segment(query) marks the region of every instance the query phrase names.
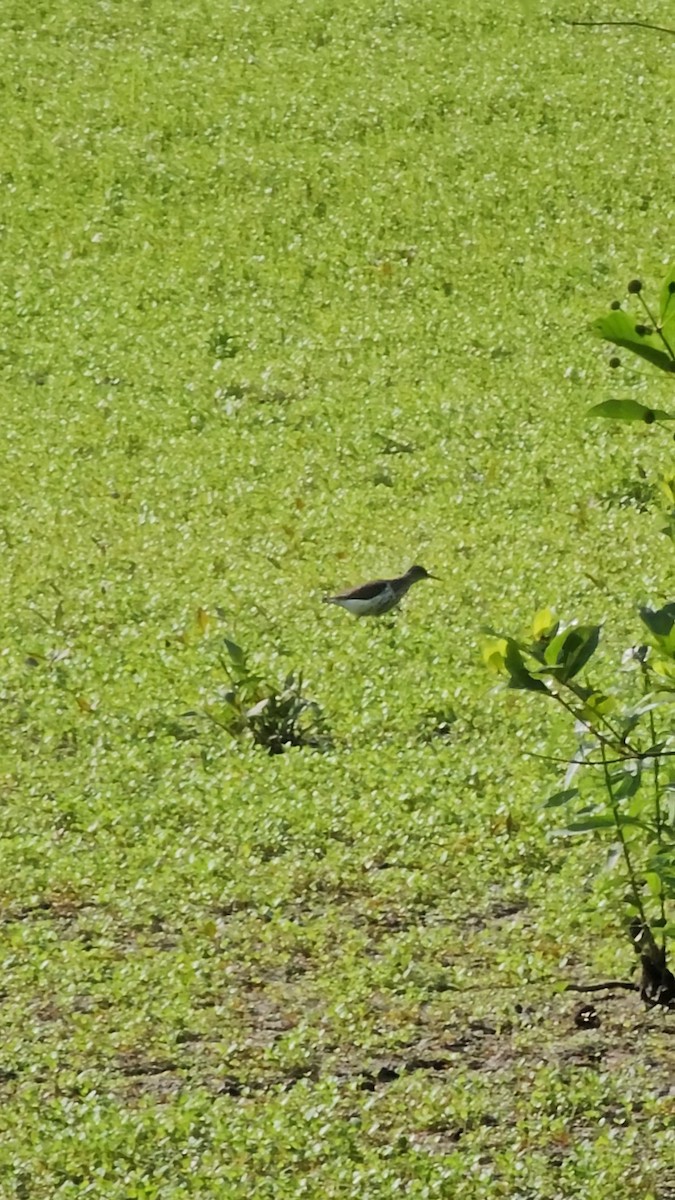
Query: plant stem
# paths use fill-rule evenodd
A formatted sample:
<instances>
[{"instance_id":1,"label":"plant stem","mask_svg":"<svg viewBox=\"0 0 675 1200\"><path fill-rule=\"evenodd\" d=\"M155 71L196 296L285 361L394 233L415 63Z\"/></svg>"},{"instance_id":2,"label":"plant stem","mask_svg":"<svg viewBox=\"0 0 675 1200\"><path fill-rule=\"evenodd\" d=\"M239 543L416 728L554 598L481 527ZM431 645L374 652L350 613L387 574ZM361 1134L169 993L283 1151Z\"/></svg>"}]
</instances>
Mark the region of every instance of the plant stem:
<instances>
[{"instance_id":1,"label":"plant stem","mask_svg":"<svg viewBox=\"0 0 675 1200\"><path fill-rule=\"evenodd\" d=\"M632 862L629 849L620 820L619 806L614 796L609 768L607 761L605 744L601 742L601 751L603 762L605 785L624 858L635 905L641 921L644 926L649 927L642 903Z\"/></svg>"},{"instance_id":2,"label":"plant stem","mask_svg":"<svg viewBox=\"0 0 675 1200\"><path fill-rule=\"evenodd\" d=\"M599 713L598 720L602 723L612 736L617 746L625 746L631 756L639 756L639 751L624 739L619 731L615 730L612 724L607 717ZM568 681L560 681L573 695L583 703L586 702L578 694L573 684ZM611 741L605 739L607 745L612 745ZM599 736L597 729L593 731Z\"/></svg>"},{"instance_id":3,"label":"plant stem","mask_svg":"<svg viewBox=\"0 0 675 1200\"><path fill-rule=\"evenodd\" d=\"M603 749L608 748L615 753L620 753L619 746L622 744L619 737L610 729L614 737L614 742L605 736L592 722L580 715L578 711L558 692L550 692L551 696L556 699L575 720L580 722L598 741ZM623 756L621 761L637 755L627 743L623 743L629 753ZM553 682L559 682L554 679ZM605 760L603 756L603 765Z\"/></svg>"},{"instance_id":4,"label":"plant stem","mask_svg":"<svg viewBox=\"0 0 675 1200\"><path fill-rule=\"evenodd\" d=\"M659 324L654 317L641 291L638 295L640 301L654 327L655 332L660 338L663 343L671 361L675 363L675 355Z\"/></svg>"},{"instance_id":5,"label":"plant stem","mask_svg":"<svg viewBox=\"0 0 675 1200\"><path fill-rule=\"evenodd\" d=\"M654 756L654 809L657 837L657 847L659 852L663 849L662 828L662 817L660 787L660 758L658 754ZM659 894L659 903L661 923L663 929L666 923L665 900L663 883L661 882ZM652 747L656 745L656 730L653 710L651 708L648 714ZM641 664L643 680L644 695L648 695L649 687L648 668L644 662ZM665 934L662 934L662 944L665 950Z\"/></svg>"}]
</instances>

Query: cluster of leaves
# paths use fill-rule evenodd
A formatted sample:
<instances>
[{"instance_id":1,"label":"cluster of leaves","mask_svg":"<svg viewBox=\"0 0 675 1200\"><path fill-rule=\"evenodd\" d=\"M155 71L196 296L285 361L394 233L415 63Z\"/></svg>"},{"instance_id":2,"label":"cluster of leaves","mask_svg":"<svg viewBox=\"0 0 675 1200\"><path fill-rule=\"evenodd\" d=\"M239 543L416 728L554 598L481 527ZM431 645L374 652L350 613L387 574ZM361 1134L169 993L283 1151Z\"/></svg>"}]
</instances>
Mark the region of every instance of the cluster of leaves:
<instances>
[{"instance_id":1,"label":"cluster of leaves","mask_svg":"<svg viewBox=\"0 0 675 1200\"><path fill-rule=\"evenodd\" d=\"M630 352L671 377L675 377L675 264L670 269L660 289L658 318L645 298L642 282L636 279L630 281L627 288L628 296L636 298L642 310L637 319L624 310L618 300L613 302L608 313L594 322L593 331L612 345ZM632 398L611 398L591 407L590 415L616 420L662 425L675 420L675 414L643 404ZM621 360L613 355L609 365L614 368L621 367Z\"/></svg>"},{"instance_id":2,"label":"cluster of leaves","mask_svg":"<svg viewBox=\"0 0 675 1200\"><path fill-rule=\"evenodd\" d=\"M206 715L236 739L249 737L255 744L263 747L272 755L280 754L290 747L311 747L326 750L331 744L331 736L320 706L303 695L303 677L301 672L292 672L287 675L281 688L276 687L250 664L249 656L237 643L225 637L226 658L223 654L219 659L228 681L206 708Z\"/></svg>"}]
</instances>

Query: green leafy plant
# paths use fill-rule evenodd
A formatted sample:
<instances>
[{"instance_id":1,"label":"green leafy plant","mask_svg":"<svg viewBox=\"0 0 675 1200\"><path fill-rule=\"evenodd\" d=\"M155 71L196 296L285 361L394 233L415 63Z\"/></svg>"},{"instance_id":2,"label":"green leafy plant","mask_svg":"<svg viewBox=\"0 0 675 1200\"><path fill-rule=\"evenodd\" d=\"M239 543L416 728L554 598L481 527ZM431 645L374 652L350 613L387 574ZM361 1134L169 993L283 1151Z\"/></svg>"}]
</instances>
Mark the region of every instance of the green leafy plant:
<instances>
[{"instance_id":1,"label":"green leafy plant","mask_svg":"<svg viewBox=\"0 0 675 1200\"><path fill-rule=\"evenodd\" d=\"M669 377L671 382L675 380L675 263L669 269L659 290L658 315L645 298L645 290L641 280L635 279L629 282L627 289L628 297L639 304L640 311L636 316L623 310L619 301L613 302L608 313L594 322L592 328L596 334L614 346L627 350ZM589 416L625 422L639 422L668 430L670 422L675 421L675 414L661 407L648 405L634 398L611 398L594 405L589 411ZM675 541L675 479L669 475L663 475L656 490L666 502L665 517L661 531ZM620 358L614 354L609 360L610 367L616 369L622 365Z\"/></svg>"},{"instance_id":2,"label":"green leafy plant","mask_svg":"<svg viewBox=\"0 0 675 1200\"><path fill-rule=\"evenodd\" d=\"M506 674L509 688L533 692L551 699L573 719L578 746L569 760L561 788L546 800L544 809L565 811L563 834L610 838L609 864L623 864L628 933L642 963L641 995L647 1004L675 1007L675 979L665 964L667 939L675 936L675 777L667 765L675 750L675 739L670 718L675 697L675 603L659 609L642 608L640 615L649 632L651 644L631 648L624 654L619 683L610 689L588 677L587 668L599 646L601 626L560 623L548 608L535 616L529 641L500 636L490 629L492 640L485 645L484 657L489 666Z\"/></svg>"},{"instance_id":3,"label":"green leafy plant","mask_svg":"<svg viewBox=\"0 0 675 1200\"><path fill-rule=\"evenodd\" d=\"M643 607L639 612L652 644L629 648L623 656L619 682L607 689L589 678L586 669L599 647L601 626L559 622L549 608L534 617L530 640L525 642L489 631L492 639L483 650L487 666L508 676L508 687L550 697L573 719L579 745L567 765L562 787L545 802L545 809L565 809L564 834L612 837L608 862L623 864L628 933L642 964L641 996L647 1004L675 1007L675 978L667 966L667 941L675 935L672 907L675 900L675 777L668 766L675 749L669 714L675 698L675 602L658 609ZM657 318L645 298L642 281L635 279L628 284L628 296L636 298L649 325L622 310L617 300L592 329L607 342L631 352L671 378L675 375L675 265L661 285ZM650 407L634 399L611 398L590 408L590 416L666 426L675 416L661 408ZM675 489L667 476L661 490L672 507L666 532L675 535ZM610 367L620 367L620 359L611 357ZM627 689L624 682L629 674L634 684Z\"/></svg>"},{"instance_id":4,"label":"green leafy plant","mask_svg":"<svg viewBox=\"0 0 675 1200\"><path fill-rule=\"evenodd\" d=\"M251 738L255 744L263 747L272 755L278 755L293 746L327 749L331 743L330 734L319 704L303 696L303 677L301 672L292 672L287 675L281 688L275 687L250 665L248 655L237 643L225 637L226 656L222 655L219 660L228 680L228 685L221 689L205 710L208 717L222 727L234 738Z\"/></svg>"},{"instance_id":5,"label":"green leafy plant","mask_svg":"<svg viewBox=\"0 0 675 1200\"><path fill-rule=\"evenodd\" d=\"M626 350L675 380L675 263L669 270L660 288L658 317L646 299L642 282L636 279L630 281L627 288L629 298L635 298L641 309L637 317L623 309L619 301L613 302L608 313L594 322L592 328L596 334L616 347ZM675 420L675 415L660 408L646 405L632 398L611 398L591 407L589 415L615 420L663 425ZM608 364L614 369L621 367L621 359L612 355Z\"/></svg>"}]
</instances>

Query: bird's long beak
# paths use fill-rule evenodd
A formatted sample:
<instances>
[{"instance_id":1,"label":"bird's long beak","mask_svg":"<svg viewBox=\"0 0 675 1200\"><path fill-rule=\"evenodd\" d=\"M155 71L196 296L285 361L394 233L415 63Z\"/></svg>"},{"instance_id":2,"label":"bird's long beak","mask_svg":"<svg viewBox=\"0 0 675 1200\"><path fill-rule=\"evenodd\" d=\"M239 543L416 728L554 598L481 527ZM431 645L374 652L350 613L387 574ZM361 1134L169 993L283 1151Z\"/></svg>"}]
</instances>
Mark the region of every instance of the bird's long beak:
<instances>
[{"instance_id":1,"label":"bird's long beak","mask_svg":"<svg viewBox=\"0 0 675 1200\"><path fill-rule=\"evenodd\" d=\"M437 576L434 574L427 572L427 577L434 580L439 581L441 581L441 577Z\"/></svg>"}]
</instances>

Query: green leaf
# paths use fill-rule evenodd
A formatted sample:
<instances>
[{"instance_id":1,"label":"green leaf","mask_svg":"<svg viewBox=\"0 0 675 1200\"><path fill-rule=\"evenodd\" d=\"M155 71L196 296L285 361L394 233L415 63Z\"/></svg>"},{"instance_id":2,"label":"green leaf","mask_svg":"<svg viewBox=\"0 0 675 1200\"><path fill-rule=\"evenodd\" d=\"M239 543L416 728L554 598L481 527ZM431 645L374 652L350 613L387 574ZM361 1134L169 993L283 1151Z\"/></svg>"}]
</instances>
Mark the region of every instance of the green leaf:
<instances>
[{"instance_id":1,"label":"green leaf","mask_svg":"<svg viewBox=\"0 0 675 1200\"><path fill-rule=\"evenodd\" d=\"M551 610L547 608L536 613L532 623L532 633L535 640L526 647L528 653L540 663L544 664L544 653L547 646L559 630L560 623Z\"/></svg>"},{"instance_id":2,"label":"green leaf","mask_svg":"<svg viewBox=\"0 0 675 1200\"><path fill-rule=\"evenodd\" d=\"M668 373L672 373L674 365L656 333L640 334L636 329L643 328L642 324L621 310L616 310L595 321L592 327L595 332L604 339L641 357L648 361L654 366Z\"/></svg>"},{"instance_id":3,"label":"green leaf","mask_svg":"<svg viewBox=\"0 0 675 1200\"><path fill-rule=\"evenodd\" d=\"M508 687L515 689L542 692L549 695L549 690L543 681L531 675L526 667L520 650L516 642L509 638L507 642L507 647L504 659L504 665L510 676Z\"/></svg>"},{"instance_id":4,"label":"green leaf","mask_svg":"<svg viewBox=\"0 0 675 1200\"><path fill-rule=\"evenodd\" d=\"M504 668L504 662L507 646L506 638L491 638L484 641L481 648L481 652L484 663L488 669L496 673L502 672Z\"/></svg>"},{"instance_id":5,"label":"green leaf","mask_svg":"<svg viewBox=\"0 0 675 1200\"><path fill-rule=\"evenodd\" d=\"M641 782L641 773L639 770L635 772L628 771L622 772L618 784L613 793L615 801L631 798L639 789Z\"/></svg>"},{"instance_id":6,"label":"green leaf","mask_svg":"<svg viewBox=\"0 0 675 1200\"><path fill-rule=\"evenodd\" d=\"M245 653L241 647L226 637L225 636L224 640L227 651L232 662L237 666L243 666L245 661Z\"/></svg>"},{"instance_id":7,"label":"green leaf","mask_svg":"<svg viewBox=\"0 0 675 1200\"><path fill-rule=\"evenodd\" d=\"M662 888L669 897L675 897L675 855L671 853L665 853L654 855L648 864L648 871L652 873L659 878Z\"/></svg>"},{"instance_id":8,"label":"green leaf","mask_svg":"<svg viewBox=\"0 0 675 1200\"><path fill-rule=\"evenodd\" d=\"M542 806L543 809L547 809L561 806L567 803L579 794L579 788L571 788L556 793L547 799Z\"/></svg>"},{"instance_id":9,"label":"green leaf","mask_svg":"<svg viewBox=\"0 0 675 1200\"><path fill-rule=\"evenodd\" d=\"M632 399L616 399L607 400L593 406L588 411L588 416L624 421L641 421L650 425L656 421L670 421L675 420L674 416L660 409L652 409Z\"/></svg>"},{"instance_id":10,"label":"green leaf","mask_svg":"<svg viewBox=\"0 0 675 1200\"><path fill-rule=\"evenodd\" d=\"M592 719L602 716L614 710L616 706L616 700L612 697L598 691L591 691L590 695L584 697L584 715ZM579 693L582 693L588 689L579 688Z\"/></svg>"},{"instance_id":11,"label":"green leaf","mask_svg":"<svg viewBox=\"0 0 675 1200\"><path fill-rule=\"evenodd\" d=\"M635 818L626 815L609 813L597 813L581 817L567 825L567 830L572 833L620 827L636 827L647 828L644 823Z\"/></svg>"},{"instance_id":12,"label":"green leaf","mask_svg":"<svg viewBox=\"0 0 675 1200\"><path fill-rule=\"evenodd\" d=\"M593 626L570 626L552 639L545 652L545 661L557 678L564 682L570 680L586 665L598 646L601 626L597 625Z\"/></svg>"},{"instance_id":13,"label":"green leaf","mask_svg":"<svg viewBox=\"0 0 675 1200\"><path fill-rule=\"evenodd\" d=\"M650 895L656 897L660 897L663 892L663 884L659 875L655 872L646 871L644 875L644 882Z\"/></svg>"},{"instance_id":14,"label":"green leaf","mask_svg":"<svg viewBox=\"0 0 675 1200\"><path fill-rule=\"evenodd\" d=\"M598 814L592 814L569 823L567 827L568 831L573 833L584 832L601 829L611 828L616 826L616 822L613 815L608 813L600 813Z\"/></svg>"},{"instance_id":15,"label":"green leaf","mask_svg":"<svg viewBox=\"0 0 675 1200\"><path fill-rule=\"evenodd\" d=\"M654 610L645 606L640 608L639 612L642 620L649 630L656 638L661 649L667 654L671 656L675 655L675 602L669 602L660 609Z\"/></svg>"},{"instance_id":16,"label":"green leaf","mask_svg":"<svg viewBox=\"0 0 675 1200\"><path fill-rule=\"evenodd\" d=\"M656 610L651 609L645 606L640 608L640 617L650 630L654 634L658 637L669 637L675 623L675 602L670 602L661 608Z\"/></svg>"},{"instance_id":17,"label":"green leaf","mask_svg":"<svg viewBox=\"0 0 675 1200\"><path fill-rule=\"evenodd\" d=\"M549 607L545 607L537 612L533 618L532 627L532 631L535 641L539 641L543 638L551 636L557 630L558 622L553 612Z\"/></svg>"}]
</instances>

